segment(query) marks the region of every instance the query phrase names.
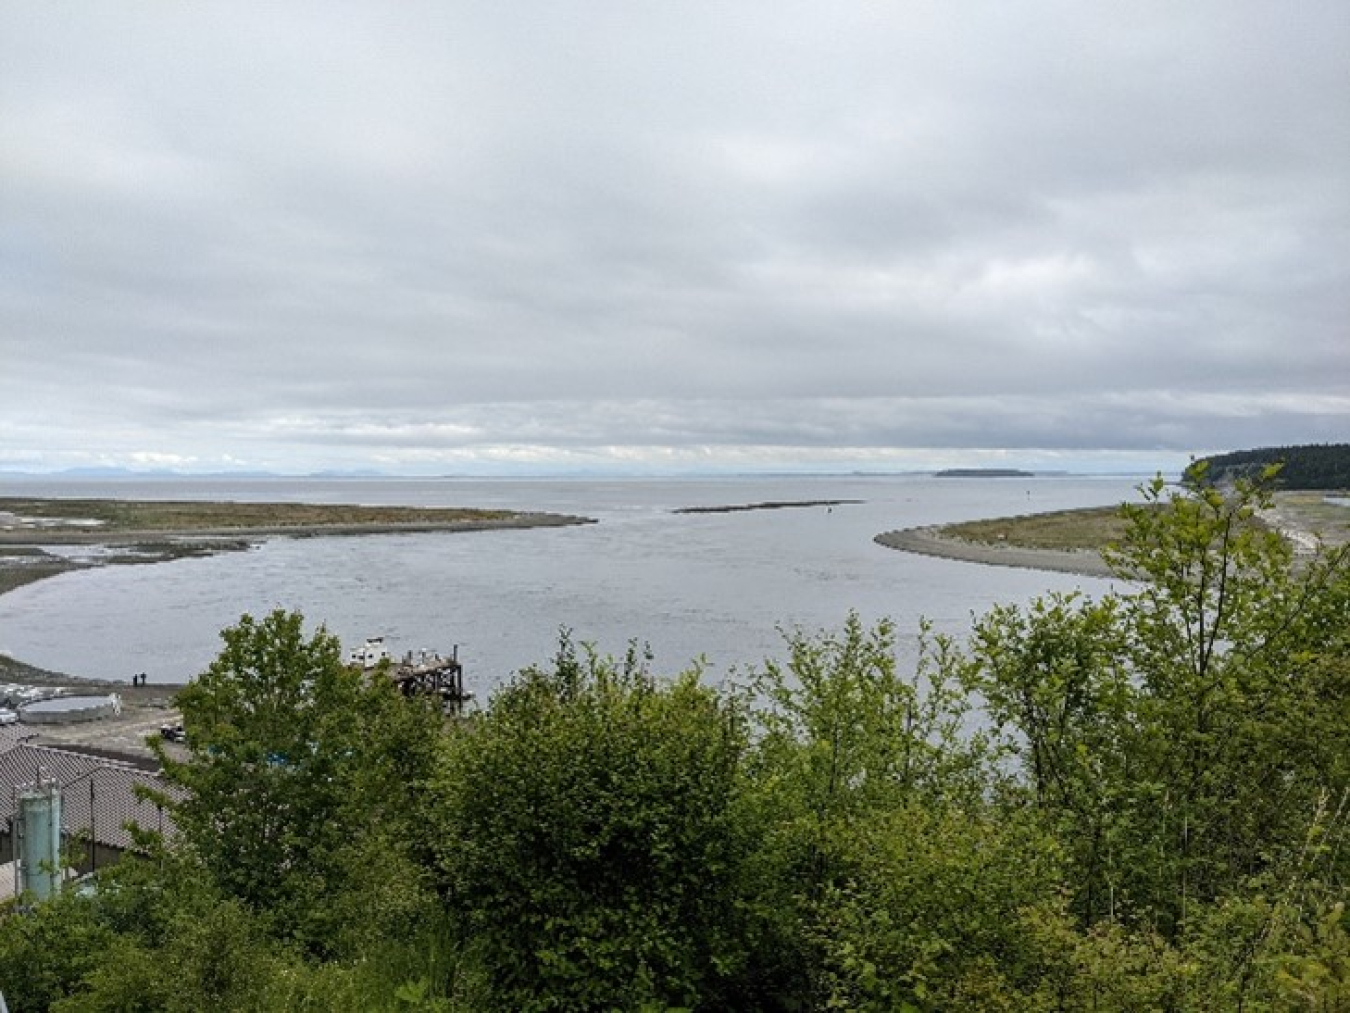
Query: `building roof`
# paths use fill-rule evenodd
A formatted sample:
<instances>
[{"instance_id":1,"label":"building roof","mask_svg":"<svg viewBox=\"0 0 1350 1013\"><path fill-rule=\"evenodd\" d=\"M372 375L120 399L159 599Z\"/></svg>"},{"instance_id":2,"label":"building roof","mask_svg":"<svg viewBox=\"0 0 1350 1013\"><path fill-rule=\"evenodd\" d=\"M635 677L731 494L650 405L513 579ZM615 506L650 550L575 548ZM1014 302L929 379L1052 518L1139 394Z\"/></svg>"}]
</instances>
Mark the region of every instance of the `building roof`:
<instances>
[{"instance_id":1,"label":"building roof","mask_svg":"<svg viewBox=\"0 0 1350 1013\"><path fill-rule=\"evenodd\" d=\"M19 723L0 726L0 753L7 751L13 747L37 737L39 732L26 725Z\"/></svg>"},{"instance_id":2,"label":"building roof","mask_svg":"<svg viewBox=\"0 0 1350 1013\"><path fill-rule=\"evenodd\" d=\"M137 788L147 788L178 798L183 793L162 781L157 774L126 763L21 741L6 749L0 744L0 820L9 826L17 811L18 788L44 781L54 781L62 791L62 831L68 836L85 836L98 844L125 850L134 846L126 824L134 823L147 830L160 831L170 840L176 832L167 814L153 802L138 797Z\"/></svg>"}]
</instances>

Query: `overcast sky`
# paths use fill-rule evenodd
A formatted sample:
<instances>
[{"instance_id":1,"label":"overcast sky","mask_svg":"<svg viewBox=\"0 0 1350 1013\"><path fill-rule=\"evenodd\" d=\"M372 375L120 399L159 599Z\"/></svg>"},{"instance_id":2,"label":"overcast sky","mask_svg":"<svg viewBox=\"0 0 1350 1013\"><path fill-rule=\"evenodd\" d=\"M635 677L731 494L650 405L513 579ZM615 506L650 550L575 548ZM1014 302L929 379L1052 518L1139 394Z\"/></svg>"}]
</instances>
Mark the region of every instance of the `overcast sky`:
<instances>
[{"instance_id":1,"label":"overcast sky","mask_svg":"<svg viewBox=\"0 0 1350 1013\"><path fill-rule=\"evenodd\" d=\"M1350 5L1343 0L872 2L166 3L0 2L0 472L101 465L200 471L374 469L412 474L610 469L888 469L1001 464L1095 470L1176 468L1192 454L1253 446L1350 440Z\"/></svg>"}]
</instances>

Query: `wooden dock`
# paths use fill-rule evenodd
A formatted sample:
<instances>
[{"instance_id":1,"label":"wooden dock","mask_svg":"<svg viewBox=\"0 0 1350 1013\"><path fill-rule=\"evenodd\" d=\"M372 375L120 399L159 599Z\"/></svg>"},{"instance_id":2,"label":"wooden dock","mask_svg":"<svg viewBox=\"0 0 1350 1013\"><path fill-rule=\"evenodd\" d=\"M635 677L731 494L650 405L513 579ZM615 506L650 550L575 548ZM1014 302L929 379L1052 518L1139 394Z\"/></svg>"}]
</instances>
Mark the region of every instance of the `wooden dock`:
<instances>
[{"instance_id":1,"label":"wooden dock","mask_svg":"<svg viewBox=\"0 0 1350 1013\"><path fill-rule=\"evenodd\" d=\"M426 651L407 653L402 660L392 665L389 671L390 678L406 697L427 695L439 698L447 710L458 711L471 696L464 688L463 667L458 658L457 646L449 657Z\"/></svg>"}]
</instances>

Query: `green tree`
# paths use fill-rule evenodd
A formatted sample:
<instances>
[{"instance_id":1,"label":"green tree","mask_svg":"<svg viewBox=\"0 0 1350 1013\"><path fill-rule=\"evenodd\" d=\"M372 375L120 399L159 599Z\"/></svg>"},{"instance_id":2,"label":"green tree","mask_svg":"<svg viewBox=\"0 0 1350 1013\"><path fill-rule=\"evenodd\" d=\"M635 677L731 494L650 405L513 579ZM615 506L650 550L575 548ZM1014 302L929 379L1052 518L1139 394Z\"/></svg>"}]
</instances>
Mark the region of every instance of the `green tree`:
<instances>
[{"instance_id":1,"label":"green tree","mask_svg":"<svg viewBox=\"0 0 1350 1013\"><path fill-rule=\"evenodd\" d=\"M1053 898L1062 873L1060 849L1034 810L975 803L923 802L914 799L872 814L849 834L850 872L824 894L809 928L820 949L821 969L811 1008L865 1011L924 1010L1025 1013L1040 1008L1032 1000L1047 975L1047 961L1035 935L1027 930L1026 913Z\"/></svg>"},{"instance_id":2,"label":"green tree","mask_svg":"<svg viewBox=\"0 0 1350 1013\"><path fill-rule=\"evenodd\" d=\"M1239 480L1227 491L1209 485L1204 467L1190 469L1181 487L1164 496L1160 480L1145 489L1145 504L1128 508L1129 534L1109 557L1120 573L1143 581L1142 588L1123 597L1123 625L1139 696L1132 717L1139 841L1154 860L1135 855L1136 893L1149 898L1170 932L1184 919L1189 902L1214 900L1247 879L1277 867L1290 851L1300 848L1322 792L1345 790L1350 731L1350 681L1346 680L1345 650L1350 629L1350 570L1344 549L1298 564L1281 534L1259 521L1280 469L1268 468L1257 480Z\"/></svg>"},{"instance_id":3,"label":"green tree","mask_svg":"<svg viewBox=\"0 0 1350 1013\"><path fill-rule=\"evenodd\" d=\"M54 1013L118 1013L129 1010L169 1013L193 1013L206 1009L244 1013L273 1013L299 1008L308 972L299 957L270 937L260 919L234 900L216 896L209 905L185 905L165 912L165 934L155 943L129 930L115 937L83 980L81 990L50 1007ZM182 902L185 896L178 892L173 899Z\"/></svg>"},{"instance_id":4,"label":"green tree","mask_svg":"<svg viewBox=\"0 0 1350 1013\"><path fill-rule=\"evenodd\" d=\"M869 630L854 612L838 633L793 631L787 634L788 658L785 665L769 659L753 678L758 736L754 759L766 789L779 793L774 805L781 817L791 814L792 832L801 851L801 881L812 896L831 883L836 871L834 839L866 814L917 797L931 799L978 789L978 750L964 728L969 707L953 675L950 642L944 638L931 638L926 626L921 630L919 671L911 678L897 671L894 624L884 618Z\"/></svg>"},{"instance_id":5,"label":"green tree","mask_svg":"<svg viewBox=\"0 0 1350 1013\"><path fill-rule=\"evenodd\" d=\"M767 661L753 677L756 735L748 766L762 842L755 859L756 895L769 930L757 956L760 976L776 985L762 989L781 1008L820 1008L848 991L839 983L856 970L845 954L868 951L876 917L885 921L894 911L867 905L880 897L863 885L884 877L889 834L900 826L901 814L924 808L937 813L968 805L980 809L989 768L982 738L967 726L968 704L957 679L961 663L951 643L922 627L917 670L907 675L896 667L894 624L884 619L870 629L853 613L839 631L787 633L787 662Z\"/></svg>"},{"instance_id":6,"label":"green tree","mask_svg":"<svg viewBox=\"0 0 1350 1013\"><path fill-rule=\"evenodd\" d=\"M104 953L116 940L116 934L97 919L93 906L87 898L66 891L22 916L11 912L0 917L0 989L12 1011L43 1011L59 1000L81 992L83 976L97 966Z\"/></svg>"},{"instance_id":7,"label":"green tree","mask_svg":"<svg viewBox=\"0 0 1350 1013\"><path fill-rule=\"evenodd\" d=\"M730 987L744 962L745 936L738 898L739 870L751 841L738 812L746 731L742 709L700 683L694 671L666 683L653 678L634 650L622 664L577 651L565 636L552 670L528 669L495 695L488 710L450 735L437 781L441 867L448 904L464 918L467 942L479 952L496 1009L522 1010L663 1009L710 1001Z\"/></svg>"},{"instance_id":8,"label":"green tree","mask_svg":"<svg viewBox=\"0 0 1350 1013\"><path fill-rule=\"evenodd\" d=\"M970 684L984 699L995 726L1013 729L1032 798L1053 818L1074 862L1074 910L1084 924L1120 920L1158 929L1167 940L1182 941L1190 912L1282 876L1302 847L1322 797L1345 792L1350 729L1346 650L1350 618L1350 583L1344 551L1297 563L1280 535L1260 522L1276 472L1220 490L1208 484L1203 466L1191 470L1180 488L1168 489L1160 478L1144 488L1144 503L1125 507L1129 532L1107 557L1130 586L1100 602L1056 597L1020 608L997 608L977 624Z\"/></svg>"},{"instance_id":9,"label":"green tree","mask_svg":"<svg viewBox=\"0 0 1350 1013\"><path fill-rule=\"evenodd\" d=\"M169 804L183 843L223 893L272 918L279 933L297 938L316 952L341 952L378 937L385 927L421 916L428 901L417 853L423 786L432 764L441 722L439 713L421 701L406 701L380 673L365 673L343 662L338 640L322 629L306 638L301 615L277 610L258 622L248 616L221 634L226 646L209 668L178 695L190 754L177 762L160 749L166 779L186 793Z\"/></svg>"},{"instance_id":10,"label":"green tree","mask_svg":"<svg viewBox=\"0 0 1350 1013\"><path fill-rule=\"evenodd\" d=\"M307 958L295 941L277 937L272 919L223 894L209 879L200 865L170 851L145 860L130 856L100 871L96 885L67 890L51 902L0 920L0 984L14 1011L68 1013L196 1013L203 1010L261 1013L344 1010L453 1013L480 1009L446 940L426 925L401 925L360 958L320 961Z\"/></svg>"}]
</instances>

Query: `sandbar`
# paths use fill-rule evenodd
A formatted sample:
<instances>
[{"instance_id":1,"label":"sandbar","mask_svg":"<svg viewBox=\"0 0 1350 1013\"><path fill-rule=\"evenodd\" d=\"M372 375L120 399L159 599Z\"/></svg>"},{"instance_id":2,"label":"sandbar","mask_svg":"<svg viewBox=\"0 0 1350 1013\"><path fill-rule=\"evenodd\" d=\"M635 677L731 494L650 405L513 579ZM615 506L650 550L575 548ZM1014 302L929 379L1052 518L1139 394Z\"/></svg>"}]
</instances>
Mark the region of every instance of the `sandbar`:
<instances>
[{"instance_id":1,"label":"sandbar","mask_svg":"<svg viewBox=\"0 0 1350 1013\"><path fill-rule=\"evenodd\" d=\"M885 532L875 536L874 541L888 548L934 557L980 564L1044 570L1101 578L1115 576L1097 551L1088 549L1076 550L1060 550L973 542L944 535L939 526L926 526Z\"/></svg>"},{"instance_id":2,"label":"sandbar","mask_svg":"<svg viewBox=\"0 0 1350 1013\"><path fill-rule=\"evenodd\" d=\"M784 501L767 501L743 504L736 504L713 506L698 506L678 508L671 511L676 514L721 514L743 512L824 507L832 509L834 506L859 504L864 501L854 499L820 499L816 500Z\"/></svg>"}]
</instances>

